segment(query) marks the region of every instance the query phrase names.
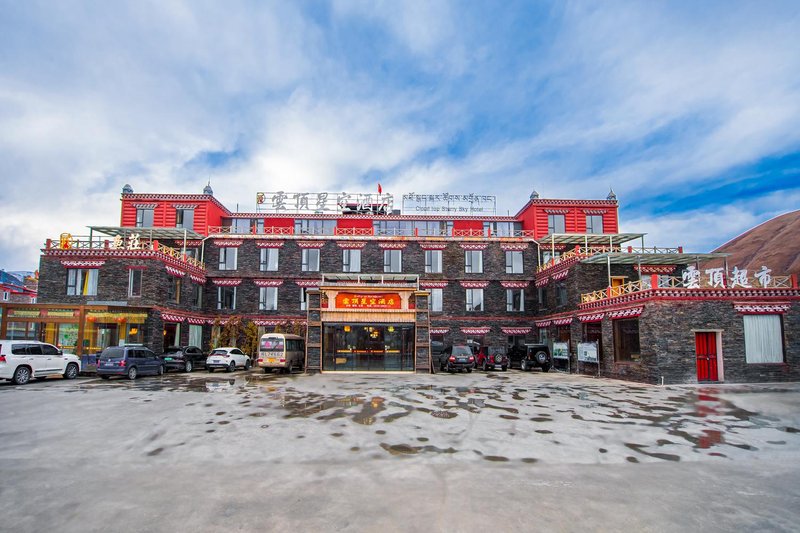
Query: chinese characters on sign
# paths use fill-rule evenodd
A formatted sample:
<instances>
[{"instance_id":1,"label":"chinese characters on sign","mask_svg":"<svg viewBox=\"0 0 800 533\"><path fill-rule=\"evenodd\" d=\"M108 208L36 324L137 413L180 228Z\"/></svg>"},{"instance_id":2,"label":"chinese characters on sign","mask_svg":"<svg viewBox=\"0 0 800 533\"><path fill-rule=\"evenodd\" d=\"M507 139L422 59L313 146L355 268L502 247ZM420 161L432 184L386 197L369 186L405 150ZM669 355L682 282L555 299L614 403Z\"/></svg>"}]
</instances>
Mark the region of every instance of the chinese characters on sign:
<instances>
[{"instance_id":1,"label":"chinese characters on sign","mask_svg":"<svg viewBox=\"0 0 800 533\"><path fill-rule=\"evenodd\" d=\"M496 197L487 195L467 194L462 195L445 193L432 195L410 193L402 196L402 210L404 214L418 213L423 214L475 214L496 215Z\"/></svg>"},{"instance_id":2,"label":"chinese characters on sign","mask_svg":"<svg viewBox=\"0 0 800 533\"><path fill-rule=\"evenodd\" d=\"M338 193L321 192L317 193L279 192L257 192L256 197L256 210L260 212L320 214L328 213L379 214L390 214L393 207L393 196L389 194L352 194L344 192Z\"/></svg>"},{"instance_id":3,"label":"chinese characters on sign","mask_svg":"<svg viewBox=\"0 0 800 533\"><path fill-rule=\"evenodd\" d=\"M716 288L753 288L749 278L747 269L740 269L734 266L727 279L725 273L725 269L720 267L716 268L705 269L702 273L695 266L688 266L682 274L682 283L684 288L700 288L702 279L702 274L706 276L705 281L707 287ZM755 282L757 282L758 287L765 288L769 287L772 281L771 270L763 265L760 270L754 273Z\"/></svg>"},{"instance_id":4,"label":"chinese characters on sign","mask_svg":"<svg viewBox=\"0 0 800 533\"><path fill-rule=\"evenodd\" d=\"M346 293L343 292L336 295L335 303L337 309L401 309L401 300L399 293L384 293L378 294L372 293L368 294Z\"/></svg>"}]
</instances>

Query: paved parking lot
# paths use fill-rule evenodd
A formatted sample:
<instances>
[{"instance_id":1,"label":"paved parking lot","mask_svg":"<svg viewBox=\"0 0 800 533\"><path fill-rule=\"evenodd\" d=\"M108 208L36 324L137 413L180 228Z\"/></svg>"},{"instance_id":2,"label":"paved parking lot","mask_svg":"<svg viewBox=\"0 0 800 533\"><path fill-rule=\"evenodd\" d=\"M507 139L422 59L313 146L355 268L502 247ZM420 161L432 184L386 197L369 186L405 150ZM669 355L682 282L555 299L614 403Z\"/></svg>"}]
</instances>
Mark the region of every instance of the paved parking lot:
<instances>
[{"instance_id":1,"label":"paved parking lot","mask_svg":"<svg viewBox=\"0 0 800 533\"><path fill-rule=\"evenodd\" d=\"M253 371L228 374L197 372L136 380L53 379L20 387L0 383L0 528L11 531L65 531L390 530L619 530L752 529L795 530L799 519L800 387L796 384L656 387L553 373L496 372L449 375L267 375Z\"/></svg>"}]
</instances>

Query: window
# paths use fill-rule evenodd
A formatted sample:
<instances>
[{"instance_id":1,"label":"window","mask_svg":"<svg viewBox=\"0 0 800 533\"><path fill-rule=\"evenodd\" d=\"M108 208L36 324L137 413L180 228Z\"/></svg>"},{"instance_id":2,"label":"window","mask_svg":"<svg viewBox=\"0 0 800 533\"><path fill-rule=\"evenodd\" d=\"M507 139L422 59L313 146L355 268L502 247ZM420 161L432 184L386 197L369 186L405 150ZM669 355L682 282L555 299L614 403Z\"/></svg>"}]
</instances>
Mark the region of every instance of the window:
<instances>
[{"instance_id":1,"label":"window","mask_svg":"<svg viewBox=\"0 0 800 533\"><path fill-rule=\"evenodd\" d=\"M265 234L264 225L264 219L251 219L251 229L252 233L257 234Z\"/></svg>"},{"instance_id":2,"label":"window","mask_svg":"<svg viewBox=\"0 0 800 533\"><path fill-rule=\"evenodd\" d=\"M218 287L217 310L236 310L236 287L223 287Z\"/></svg>"},{"instance_id":3,"label":"window","mask_svg":"<svg viewBox=\"0 0 800 533\"><path fill-rule=\"evenodd\" d=\"M306 311L307 309L308 296L307 293L307 288L301 286L300 291L300 310L302 311Z\"/></svg>"},{"instance_id":4,"label":"window","mask_svg":"<svg viewBox=\"0 0 800 533\"><path fill-rule=\"evenodd\" d=\"M743 315L745 348L745 355L746 363L754 364L761 363L784 363L781 316L776 314L771 315Z\"/></svg>"},{"instance_id":5,"label":"window","mask_svg":"<svg viewBox=\"0 0 800 533\"><path fill-rule=\"evenodd\" d=\"M543 250L542 255L542 264L546 264L552 260L558 261L559 257L560 259L561 252L555 251Z\"/></svg>"},{"instance_id":6,"label":"window","mask_svg":"<svg viewBox=\"0 0 800 533\"><path fill-rule=\"evenodd\" d=\"M425 273L442 273L442 250L425 250Z\"/></svg>"},{"instance_id":7,"label":"window","mask_svg":"<svg viewBox=\"0 0 800 533\"><path fill-rule=\"evenodd\" d=\"M231 233L236 234L249 234L252 232L251 225L251 219L235 218L231 220Z\"/></svg>"},{"instance_id":8,"label":"window","mask_svg":"<svg viewBox=\"0 0 800 533\"><path fill-rule=\"evenodd\" d=\"M559 233L565 233L565 215L561 214L548 214L548 234Z\"/></svg>"},{"instance_id":9,"label":"window","mask_svg":"<svg viewBox=\"0 0 800 533\"><path fill-rule=\"evenodd\" d=\"M301 255L301 270L304 272L315 272L319 271L320 249L303 248Z\"/></svg>"},{"instance_id":10,"label":"window","mask_svg":"<svg viewBox=\"0 0 800 533\"><path fill-rule=\"evenodd\" d=\"M430 289L431 295L429 301L429 308L431 312L443 312L443 289L439 288Z\"/></svg>"},{"instance_id":11,"label":"window","mask_svg":"<svg viewBox=\"0 0 800 533\"><path fill-rule=\"evenodd\" d=\"M524 311L524 289L506 289L507 301L506 308L507 312L520 312Z\"/></svg>"},{"instance_id":12,"label":"window","mask_svg":"<svg viewBox=\"0 0 800 533\"><path fill-rule=\"evenodd\" d=\"M168 288L168 300L176 303L180 303L181 298L181 294L182 282L180 278L172 276L171 282Z\"/></svg>"},{"instance_id":13,"label":"window","mask_svg":"<svg viewBox=\"0 0 800 533\"><path fill-rule=\"evenodd\" d=\"M523 253L520 251L505 251L506 259L506 273L515 274L523 274Z\"/></svg>"},{"instance_id":14,"label":"window","mask_svg":"<svg viewBox=\"0 0 800 533\"><path fill-rule=\"evenodd\" d=\"M98 269L68 269L67 282L67 295L97 296Z\"/></svg>"},{"instance_id":15,"label":"window","mask_svg":"<svg viewBox=\"0 0 800 533\"><path fill-rule=\"evenodd\" d=\"M586 233L599 234L603 234L603 219L602 215L586 215Z\"/></svg>"},{"instance_id":16,"label":"window","mask_svg":"<svg viewBox=\"0 0 800 533\"><path fill-rule=\"evenodd\" d=\"M413 228L415 233L420 236L445 236L451 234L452 222L438 221L413 221Z\"/></svg>"},{"instance_id":17,"label":"window","mask_svg":"<svg viewBox=\"0 0 800 533\"><path fill-rule=\"evenodd\" d=\"M142 270L136 269L130 269L129 272L128 295L130 297L138 297L142 295Z\"/></svg>"},{"instance_id":18,"label":"window","mask_svg":"<svg viewBox=\"0 0 800 533\"><path fill-rule=\"evenodd\" d=\"M200 284L194 283L192 284L191 305L194 307L202 307L203 293L203 286Z\"/></svg>"},{"instance_id":19,"label":"window","mask_svg":"<svg viewBox=\"0 0 800 533\"><path fill-rule=\"evenodd\" d=\"M356 273L361 272L361 249L343 249L343 264L342 271Z\"/></svg>"},{"instance_id":20,"label":"window","mask_svg":"<svg viewBox=\"0 0 800 533\"><path fill-rule=\"evenodd\" d=\"M402 272L402 250L384 250L384 272L391 273L398 273Z\"/></svg>"},{"instance_id":21,"label":"window","mask_svg":"<svg viewBox=\"0 0 800 533\"><path fill-rule=\"evenodd\" d=\"M261 287L259 291L259 310L264 311L273 311L277 310L278 287Z\"/></svg>"},{"instance_id":22,"label":"window","mask_svg":"<svg viewBox=\"0 0 800 533\"><path fill-rule=\"evenodd\" d=\"M176 228L184 228L190 230L192 230L194 226L194 209L176 209Z\"/></svg>"},{"instance_id":23,"label":"window","mask_svg":"<svg viewBox=\"0 0 800 533\"><path fill-rule=\"evenodd\" d=\"M277 271L279 263L279 248L260 248L260 271Z\"/></svg>"},{"instance_id":24,"label":"window","mask_svg":"<svg viewBox=\"0 0 800 533\"><path fill-rule=\"evenodd\" d=\"M602 322L584 322L582 325L582 342L597 342L598 356L600 356L602 352Z\"/></svg>"},{"instance_id":25,"label":"window","mask_svg":"<svg viewBox=\"0 0 800 533\"><path fill-rule=\"evenodd\" d=\"M545 309L548 307L547 290L545 287L540 287L537 291L538 299L538 303L541 309Z\"/></svg>"},{"instance_id":26,"label":"window","mask_svg":"<svg viewBox=\"0 0 800 533\"><path fill-rule=\"evenodd\" d=\"M478 312L479 311L483 311L483 289L466 289L466 310Z\"/></svg>"},{"instance_id":27,"label":"window","mask_svg":"<svg viewBox=\"0 0 800 533\"><path fill-rule=\"evenodd\" d=\"M625 319L621 320L614 320L613 325L615 360L619 362L629 362L638 361L640 348L639 339L639 319Z\"/></svg>"},{"instance_id":28,"label":"window","mask_svg":"<svg viewBox=\"0 0 800 533\"><path fill-rule=\"evenodd\" d=\"M567 305L567 291L566 287L564 283L558 283L556 286L556 306L563 306Z\"/></svg>"},{"instance_id":29,"label":"window","mask_svg":"<svg viewBox=\"0 0 800 533\"><path fill-rule=\"evenodd\" d=\"M238 248L234 247L221 247L219 250L219 270L237 270L237 260Z\"/></svg>"},{"instance_id":30,"label":"window","mask_svg":"<svg viewBox=\"0 0 800 533\"><path fill-rule=\"evenodd\" d=\"M303 219L296 219L295 222L294 233L297 234L324 235L333 235L335 232L336 224L336 220L325 220Z\"/></svg>"},{"instance_id":31,"label":"window","mask_svg":"<svg viewBox=\"0 0 800 533\"><path fill-rule=\"evenodd\" d=\"M136 212L136 227L153 227L154 223L154 209L139 208Z\"/></svg>"},{"instance_id":32,"label":"window","mask_svg":"<svg viewBox=\"0 0 800 533\"><path fill-rule=\"evenodd\" d=\"M202 343L202 325L195 325L189 324L189 337L188 339L189 345L193 346L200 347Z\"/></svg>"},{"instance_id":33,"label":"window","mask_svg":"<svg viewBox=\"0 0 800 533\"><path fill-rule=\"evenodd\" d=\"M384 235L395 236L399 235L404 236L409 236L413 235L414 222L410 221L404 221L391 220L387 221L373 221L373 228L375 235Z\"/></svg>"},{"instance_id":34,"label":"window","mask_svg":"<svg viewBox=\"0 0 800 533\"><path fill-rule=\"evenodd\" d=\"M519 236L522 229L521 223L513 222L483 222L484 235L496 237L508 237Z\"/></svg>"},{"instance_id":35,"label":"window","mask_svg":"<svg viewBox=\"0 0 800 533\"><path fill-rule=\"evenodd\" d=\"M465 273L483 273L482 256L482 250L466 250L465 253Z\"/></svg>"}]
</instances>

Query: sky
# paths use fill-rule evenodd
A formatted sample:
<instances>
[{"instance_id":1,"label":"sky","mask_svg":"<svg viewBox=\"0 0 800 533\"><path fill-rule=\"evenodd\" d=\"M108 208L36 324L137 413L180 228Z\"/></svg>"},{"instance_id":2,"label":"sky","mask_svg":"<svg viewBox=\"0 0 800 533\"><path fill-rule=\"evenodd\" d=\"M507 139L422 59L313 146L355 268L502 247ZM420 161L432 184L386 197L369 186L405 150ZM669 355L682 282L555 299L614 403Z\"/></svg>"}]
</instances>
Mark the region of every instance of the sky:
<instances>
[{"instance_id":1,"label":"sky","mask_svg":"<svg viewBox=\"0 0 800 533\"><path fill-rule=\"evenodd\" d=\"M375 192L380 182L385 193L474 193L496 195L498 214L516 214L534 189L544 198L604 199L612 187L619 199L621 231L647 233L645 245L681 246L690 251L707 252L759 223L800 206L800 2L672 1L449 1L445 0L301 1L0 1L0 267L9 270L36 270L43 241L64 232L87 236L89 225L119 225L120 190L128 182L136 192L200 193L209 180L217 198L232 210L254 212L256 191L319 192Z\"/></svg>"}]
</instances>

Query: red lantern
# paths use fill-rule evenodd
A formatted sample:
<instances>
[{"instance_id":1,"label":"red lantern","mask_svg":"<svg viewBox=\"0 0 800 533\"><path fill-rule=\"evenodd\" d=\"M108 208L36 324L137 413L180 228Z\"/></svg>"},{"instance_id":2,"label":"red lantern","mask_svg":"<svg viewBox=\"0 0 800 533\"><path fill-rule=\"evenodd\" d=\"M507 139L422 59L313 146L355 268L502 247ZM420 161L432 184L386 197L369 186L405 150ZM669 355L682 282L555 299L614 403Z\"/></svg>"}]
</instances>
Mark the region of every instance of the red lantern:
<instances>
[{"instance_id":1,"label":"red lantern","mask_svg":"<svg viewBox=\"0 0 800 533\"><path fill-rule=\"evenodd\" d=\"M96 317L91 315L87 317L87 321L93 323L96 321Z\"/></svg>"}]
</instances>

